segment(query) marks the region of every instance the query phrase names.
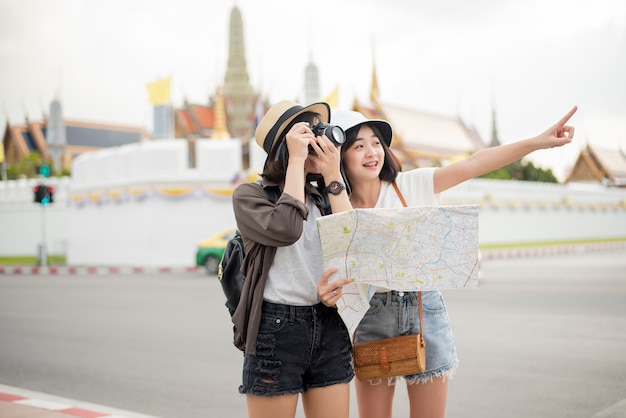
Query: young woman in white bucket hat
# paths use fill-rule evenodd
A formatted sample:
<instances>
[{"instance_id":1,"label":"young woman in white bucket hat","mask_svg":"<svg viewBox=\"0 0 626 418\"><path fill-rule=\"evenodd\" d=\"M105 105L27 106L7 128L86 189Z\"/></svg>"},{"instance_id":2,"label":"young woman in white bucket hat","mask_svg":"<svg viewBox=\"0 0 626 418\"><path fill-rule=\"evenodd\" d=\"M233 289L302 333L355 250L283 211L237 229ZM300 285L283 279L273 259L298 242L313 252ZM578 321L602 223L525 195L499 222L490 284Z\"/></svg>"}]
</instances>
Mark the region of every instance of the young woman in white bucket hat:
<instances>
[{"instance_id":1,"label":"young woman in white bucket hat","mask_svg":"<svg viewBox=\"0 0 626 418\"><path fill-rule=\"evenodd\" d=\"M350 200L354 208L366 208L403 207L402 202L392 184L396 183L408 206L435 206L441 204L440 193L462 182L509 164L536 150L562 146L571 142L574 134L574 128L565 124L578 109L574 107L554 125L538 136L517 142L479 151L466 159L441 168L422 168L401 172L401 165L390 149L392 134L391 124L383 120L368 120L361 113L344 110L334 110L330 123L340 126L346 132L346 140L341 148L342 162L346 186L350 193ZM356 329L355 343L411 334L422 333L426 344L426 368L424 372L404 377L407 383L411 418L425 417L429 418L444 417L448 386L448 379L454 372L458 364L455 346L443 298L439 290L422 292L423 331L420 327L417 292L400 292L381 289L371 298L369 310ZM396 378L386 378L367 381L355 380L360 418L391 418ZM340 282L332 282L328 285L320 281L318 292L323 295L331 287L336 287Z\"/></svg>"}]
</instances>

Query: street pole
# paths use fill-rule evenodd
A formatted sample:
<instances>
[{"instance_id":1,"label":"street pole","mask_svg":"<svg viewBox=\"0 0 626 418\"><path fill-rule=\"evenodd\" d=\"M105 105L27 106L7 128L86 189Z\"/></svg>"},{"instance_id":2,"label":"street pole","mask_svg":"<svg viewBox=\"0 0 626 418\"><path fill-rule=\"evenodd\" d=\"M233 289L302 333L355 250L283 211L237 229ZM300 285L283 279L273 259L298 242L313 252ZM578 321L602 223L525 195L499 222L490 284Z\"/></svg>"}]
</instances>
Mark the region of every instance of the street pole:
<instances>
[{"instance_id":1,"label":"street pole","mask_svg":"<svg viewBox=\"0 0 626 418\"><path fill-rule=\"evenodd\" d=\"M46 206L52 201L51 189L46 179L50 174L50 166L44 163L39 168L39 173L40 179L38 187L38 191L40 192L39 197L35 197L35 202L41 203L42 211L42 240L40 252L41 266L44 270L47 270L47 253L46 230L46 212L45 214Z\"/></svg>"},{"instance_id":2,"label":"street pole","mask_svg":"<svg viewBox=\"0 0 626 418\"><path fill-rule=\"evenodd\" d=\"M46 269L47 265L47 257L46 234L46 221L45 210L47 205L41 205L42 209L42 235L41 258L41 267Z\"/></svg>"}]
</instances>

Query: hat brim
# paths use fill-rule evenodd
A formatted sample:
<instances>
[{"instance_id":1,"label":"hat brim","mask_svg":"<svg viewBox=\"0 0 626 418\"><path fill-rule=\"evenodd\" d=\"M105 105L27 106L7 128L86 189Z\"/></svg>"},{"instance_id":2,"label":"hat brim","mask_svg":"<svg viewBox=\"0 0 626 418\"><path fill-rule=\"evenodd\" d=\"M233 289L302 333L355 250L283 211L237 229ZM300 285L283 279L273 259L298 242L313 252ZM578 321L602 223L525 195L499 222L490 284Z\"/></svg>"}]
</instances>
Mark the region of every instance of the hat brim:
<instances>
[{"instance_id":1,"label":"hat brim","mask_svg":"<svg viewBox=\"0 0 626 418\"><path fill-rule=\"evenodd\" d=\"M261 135L262 138L255 134L255 138L258 144L269 154L286 128L295 118L304 113L311 112L319 114L322 122L328 123L330 119L330 106L324 102L317 102L304 107L288 101L284 101L272 107L263 118L267 121L275 121L265 135ZM263 119L257 128L257 133L263 123Z\"/></svg>"},{"instance_id":2,"label":"hat brim","mask_svg":"<svg viewBox=\"0 0 626 418\"><path fill-rule=\"evenodd\" d=\"M360 128L362 125L367 124L375 126L379 131L383 137L382 139L389 148L391 146L392 138L392 130L391 126L387 121L381 120L368 120L357 125L351 128L352 129Z\"/></svg>"}]
</instances>

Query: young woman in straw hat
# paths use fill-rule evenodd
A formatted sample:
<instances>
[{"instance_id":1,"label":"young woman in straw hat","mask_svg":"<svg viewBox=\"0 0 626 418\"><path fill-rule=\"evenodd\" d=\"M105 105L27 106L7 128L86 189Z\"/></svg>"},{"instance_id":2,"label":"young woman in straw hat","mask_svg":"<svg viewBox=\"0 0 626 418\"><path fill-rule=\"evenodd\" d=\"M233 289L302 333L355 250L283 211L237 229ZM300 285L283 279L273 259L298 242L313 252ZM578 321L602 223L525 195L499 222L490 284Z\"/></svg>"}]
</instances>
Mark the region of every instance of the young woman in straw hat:
<instances>
[{"instance_id":1,"label":"young woman in straw hat","mask_svg":"<svg viewBox=\"0 0 626 418\"><path fill-rule=\"evenodd\" d=\"M294 417L300 393L306 416L316 418L348 417L349 401L349 383L353 377L350 337L337 311L319 302L316 286L321 277L328 278L334 271L324 271L316 219L326 213L343 211L351 208L340 171L340 153L336 145L324 135L316 137L310 127L319 122L329 122L331 108L325 103L317 103L304 107L290 101L283 101L272 106L260 122L255 133L256 142L268 153L262 174L262 187L276 187L282 192L275 203L270 202L261 188L251 183L240 184L233 193L233 205L237 226L242 235L246 254L243 268L246 278L239 305L233 316L236 346L244 351L243 377L239 392L246 394L249 417ZM332 293L336 301L341 295L340 287Z\"/></svg>"},{"instance_id":2,"label":"young woman in straw hat","mask_svg":"<svg viewBox=\"0 0 626 418\"><path fill-rule=\"evenodd\" d=\"M346 133L346 140L341 149L343 168L352 206L356 208L393 207L403 207L402 203L391 182L396 183L408 206L428 206L441 204L440 193L466 180L489 172L513 162L536 150L562 146L571 142L575 129L565 124L576 111L576 106L557 123L538 136L518 142L481 150L466 159L441 168L421 168L401 173L401 165L389 148L392 137L392 128L388 122L381 120L368 120L358 112L339 110L333 112L332 123L341 127ZM426 344L426 370L418 374L406 376L411 418L425 417L432 418L445 416L448 378L453 374L458 362L454 343L443 298L439 291L422 291L423 323L424 330L420 330L417 292L402 292L379 289L370 300L370 309L357 328L355 342L369 341L402 335L422 333ZM355 380L360 418L391 418L394 392L396 379L390 379L366 381ZM318 292L322 295L343 282L327 284L320 281Z\"/></svg>"}]
</instances>

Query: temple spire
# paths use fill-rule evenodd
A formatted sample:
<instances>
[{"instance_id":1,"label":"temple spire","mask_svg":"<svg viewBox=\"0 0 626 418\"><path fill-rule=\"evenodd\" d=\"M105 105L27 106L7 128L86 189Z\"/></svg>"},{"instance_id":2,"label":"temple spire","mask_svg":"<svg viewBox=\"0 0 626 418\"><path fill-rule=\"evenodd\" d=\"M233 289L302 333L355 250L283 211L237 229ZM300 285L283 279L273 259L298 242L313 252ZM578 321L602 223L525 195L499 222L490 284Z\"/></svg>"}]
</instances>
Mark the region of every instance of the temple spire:
<instances>
[{"instance_id":1,"label":"temple spire","mask_svg":"<svg viewBox=\"0 0 626 418\"><path fill-rule=\"evenodd\" d=\"M375 59L373 59L372 76L370 94L370 100L373 104L374 103L378 101L379 93L379 87L377 79L376 64Z\"/></svg>"},{"instance_id":2,"label":"temple spire","mask_svg":"<svg viewBox=\"0 0 626 418\"><path fill-rule=\"evenodd\" d=\"M227 118L228 129L233 136L246 140L253 136L254 105L256 101L256 95L250 84L246 63L244 39L243 20L239 8L235 5L231 12L229 30L229 52L227 68L224 81L223 92L224 105Z\"/></svg>"},{"instance_id":3,"label":"temple spire","mask_svg":"<svg viewBox=\"0 0 626 418\"><path fill-rule=\"evenodd\" d=\"M214 123L214 132L211 138L220 139L230 139L231 137L229 133L227 128L225 107L222 93L220 87L218 87L216 93L216 99L214 107L215 122Z\"/></svg>"},{"instance_id":4,"label":"temple spire","mask_svg":"<svg viewBox=\"0 0 626 418\"><path fill-rule=\"evenodd\" d=\"M313 61L312 52L309 52L309 62L305 69L304 103L309 104L320 100L319 72L317 67Z\"/></svg>"},{"instance_id":5,"label":"temple spire","mask_svg":"<svg viewBox=\"0 0 626 418\"><path fill-rule=\"evenodd\" d=\"M491 135L491 139L488 147L492 147L499 146L500 144L498 132L496 122L496 114L495 105L493 102L493 98L492 101L492 120Z\"/></svg>"}]
</instances>

